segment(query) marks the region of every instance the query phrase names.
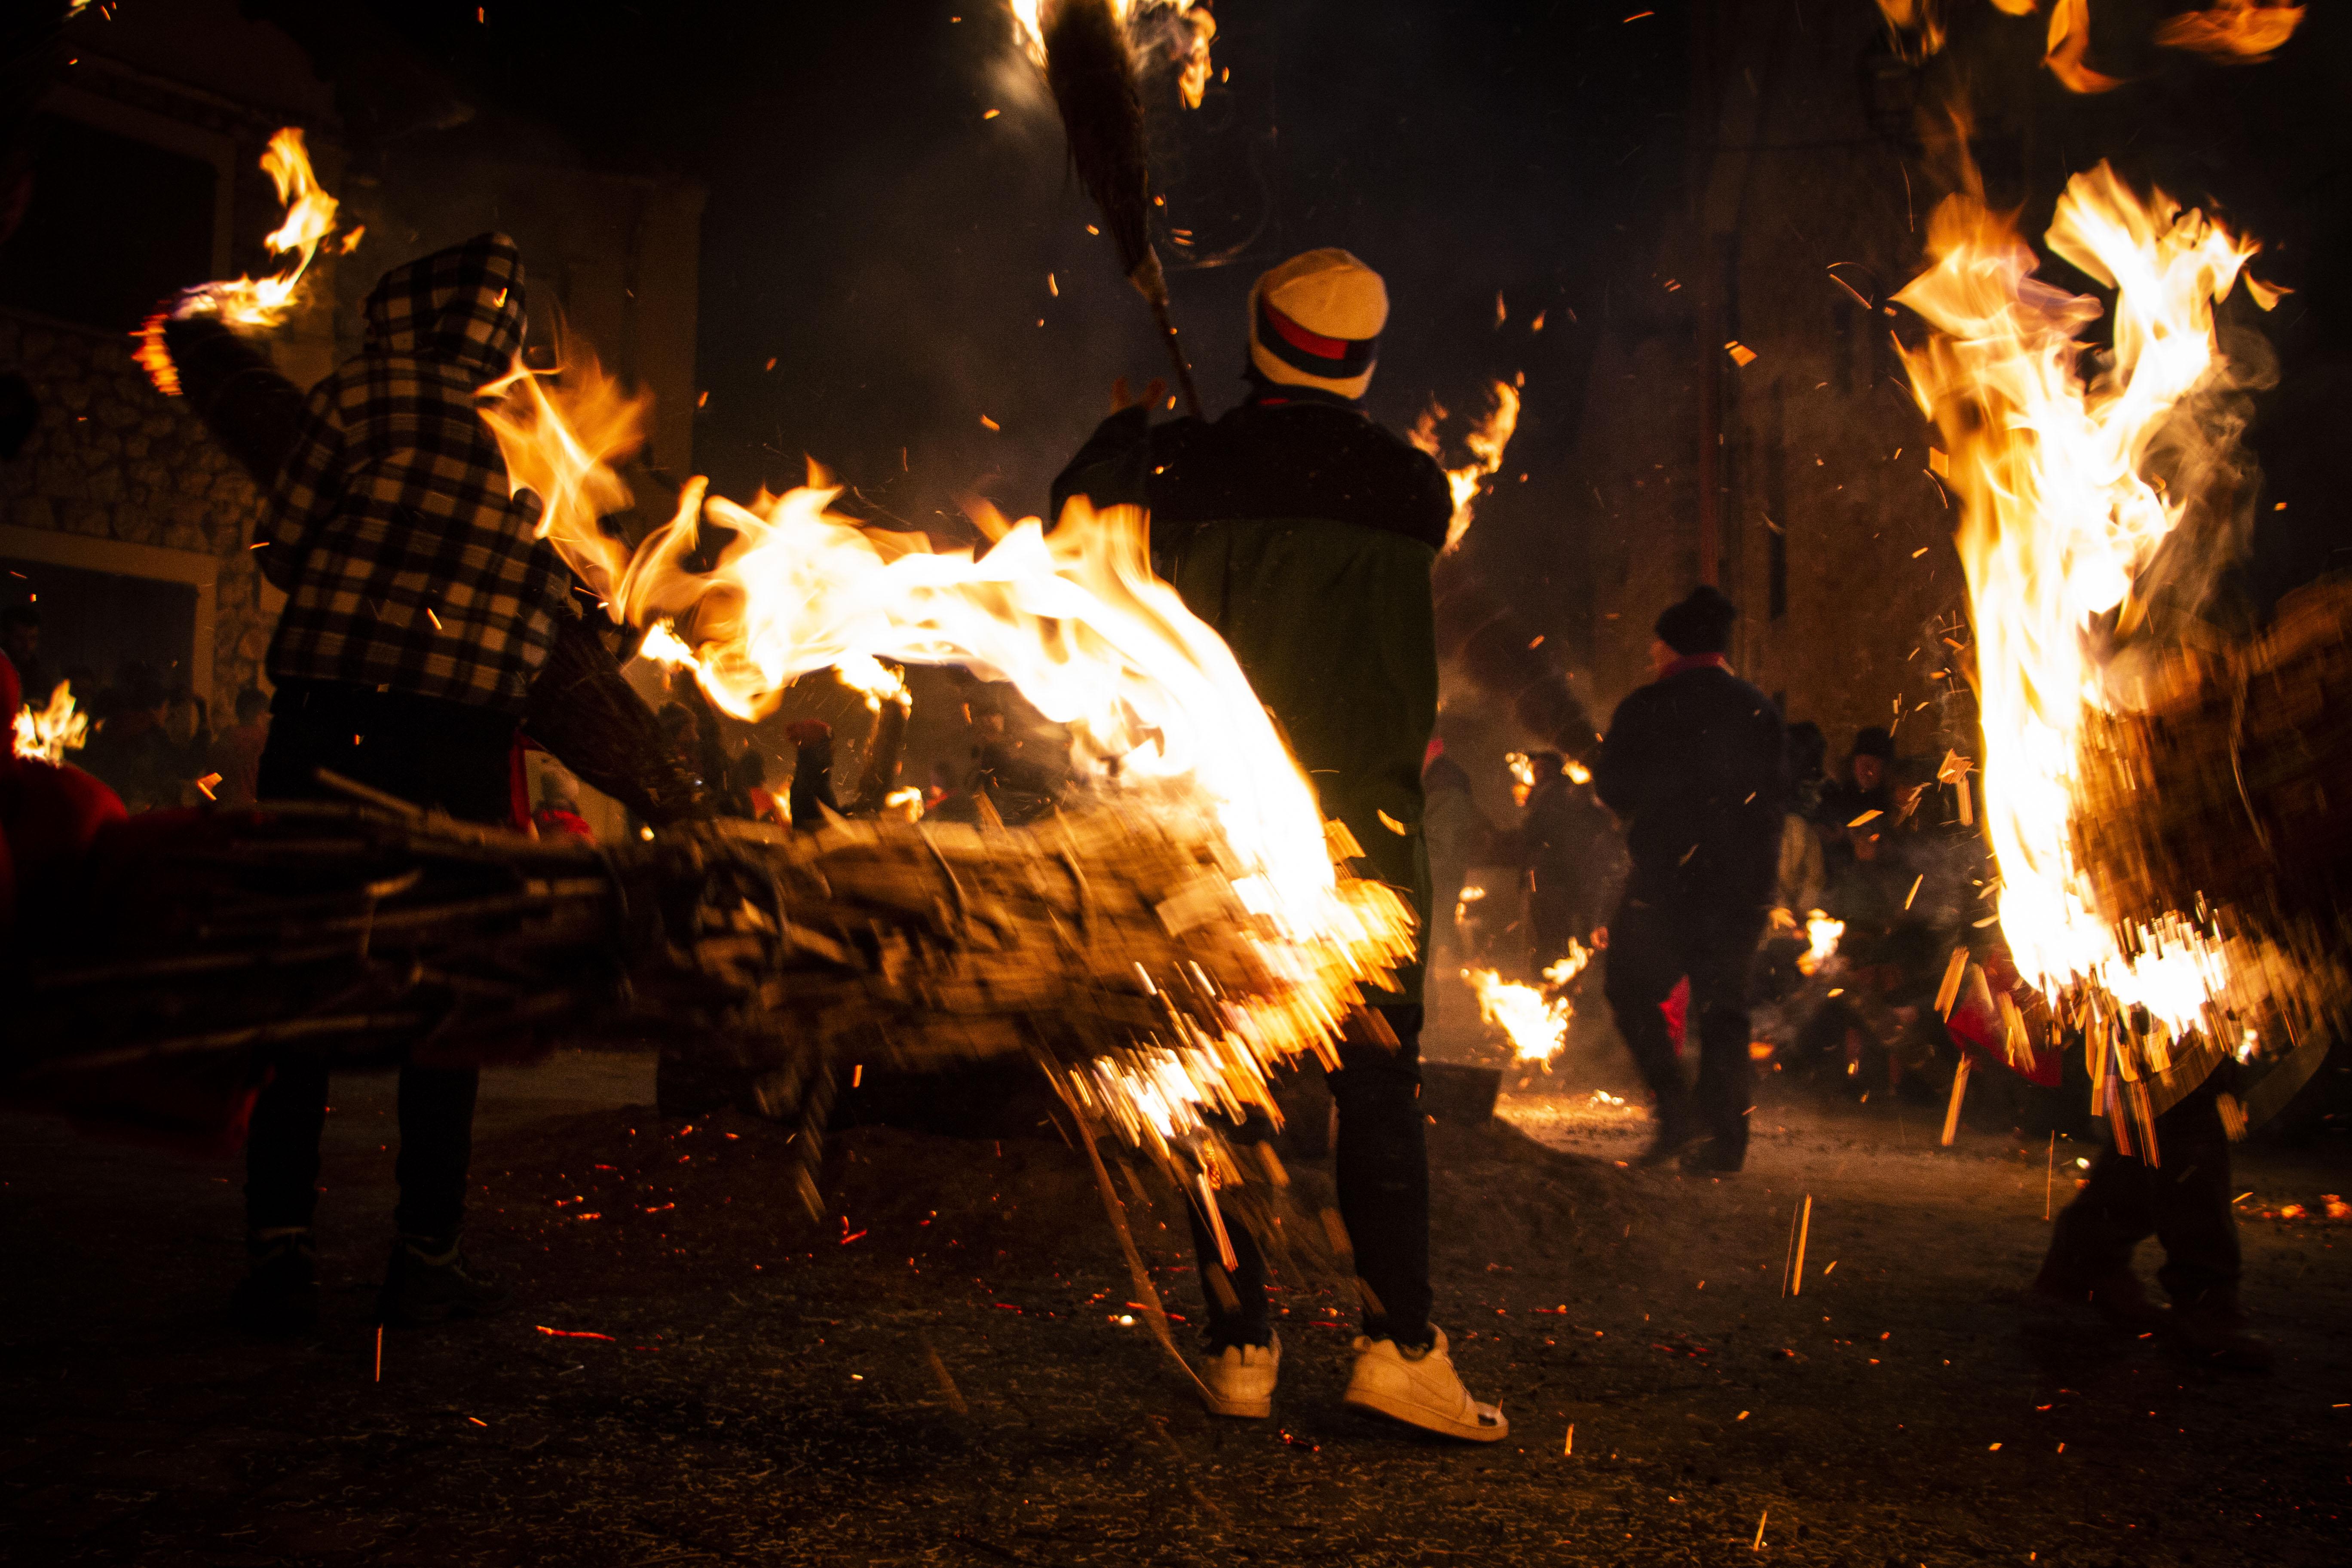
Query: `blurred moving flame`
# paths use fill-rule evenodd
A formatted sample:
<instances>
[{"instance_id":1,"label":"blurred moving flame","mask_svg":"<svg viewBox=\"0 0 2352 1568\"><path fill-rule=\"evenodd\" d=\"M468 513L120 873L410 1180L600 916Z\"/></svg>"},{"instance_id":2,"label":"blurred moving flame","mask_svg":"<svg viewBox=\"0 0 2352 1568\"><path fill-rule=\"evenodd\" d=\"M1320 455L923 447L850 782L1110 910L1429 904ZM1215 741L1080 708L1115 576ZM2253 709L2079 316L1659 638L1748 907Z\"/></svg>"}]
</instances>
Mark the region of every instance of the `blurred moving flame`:
<instances>
[{"instance_id":1,"label":"blurred moving flame","mask_svg":"<svg viewBox=\"0 0 2352 1568\"><path fill-rule=\"evenodd\" d=\"M1521 405L1520 390L1511 383L1496 378L1488 387L1492 405L1486 415L1463 436L1463 444L1471 456L1468 464L1445 469L1454 505L1444 549L1455 547L1473 522L1475 500L1485 481L1499 470L1508 444L1514 435ZM1449 416L1442 405L1432 402L1409 433L1411 443L1444 465L1438 427Z\"/></svg>"},{"instance_id":2,"label":"blurred moving flame","mask_svg":"<svg viewBox=\"0 0 2352 1568\"><path fill-rule=\"evenodd\" d=\"M1205 879L1200 916L1246 922L1271 983L1266 992L1224 998L1227 1032L1211 1039L1188 1024L1160 1056L1101 1060L1093 1082L1070 1088L1141 1142L1183 1139L1202 1131L1201 1108L1272 1107L1267 1068L1311 1050L1336 1067L1339 1033L1367 986L1385 987L1416 946L1411 909L1392 889L1338 868L1313 786L1290 755L1228 647L1148 566L1145 517L1132 507L1097 511L1075 500L1050 531L1036 519L977 518L992 542L986 554L933 552L923 534L872 529L828 509L840 491L814 469L811 485L738 504L689 479L673 519L629 552L604 532L599 515L629 503L629 491L608 464L640 443L647 400L623 396L585 352L572 352L561 375L510 374L485 390L505 397L485 414L519 489L546 484L540 523L622 624L646 628L643 655L690 668L714 705L744 721L772 712L791 680L826 668L882 702L903 693L881 662L959 665L987 679L1010 680L1045 719L1068 728L1076 775L1132 811L1213 820L1225 858Z\"/></svg>"},{"instance_id":3,"label":"blurred moving flame","mask_svg":"<svg viewBox=\"0 0 2352 1568\"><path fill-rule=\"evenodd\" d=\"M2141 471L2153 441L2189 438L2171 419L2179 404L2221 369L2212 314L2257 248L2157 192L2143 200L2105 164L2069 182L2046 237L2053 252L2117 292L2112 345L2085 380L2076 333L2102 313L2100 304L2035 279L2033 252L2003 218L1967 194L1948 197L1930 220L1928 268L1895 296L1936 329L1923 349L1902 352L1918 400L1941 428L1962 513L1957 542L1970 591L1984 737L1984 815L2001 875L1998 918L2021 974L2055 1002L2069 988L2088 987L2126 1008L2141 1007L2175 1032L2194 1026L2227 979L2218 941L2186 918L2126 932L2100 915L2072 849L2070 824L2080 806L2078 746L2085 714L2111 704L2089 637L2095 619L2121 606L2188 505L2154 487Z\"/></svg>"},{"instance_id":4,"label":"blurred moving flame","mask_svg":"<svg viewBox=\"0 0 2352 1568\"><path fill-rule=\"evenodd\" d=\"M60 681L51 693L44 709L37 710L27 703L13 718L13 753L16 757L62 764L66 750L81 748L87 742L89 720L79 711L68 682Z\"/></svg>"},{"instance_id":5,"label":"blurred moving flame","mask_svg":"<svg viewBox=\"0 0 2352 1568\"><path fill-rule=\"evenodd\" d=\"M209 314L236 328L266 329L278 325L299 300L299 286L321 245L334 232L339 203L316 182L301 129L286 126L271 137L259 165L268 174L286 209L281 224L264 242L272 254L291 258L277 274L257 280L248 277L207 283L183 291L169 310L150 318L135 334L141 343L134 355L158 389L169 396L179 394L178 375L162 342L165 321ZM346 254L363 237L364 226L348 232L339 251Z\"/></svg>"},{"instance_id":6,"label":"blurred moving flame","mask_svg":"<svg viewBox=\"0 0 2352 1568\"><path fill-rule=\"evenodd\" d=\"M1567 954L1543 970L1541 987L1504 979L1492 968L1468 968L1461 972L1478 1000L1482 1020L1505 1031L1517 1061L1547 1063L1561 1050L1574 1010L1566 988L1591 962L1591 952L1571 939Z\"/></svg>"},{"instance_id":7,"label":"blurred moving flame","mask_svg":"<svg viewBox=\"0 0 2352 1568\"><path fill-rule=\"evenodd\" d=\"M1212 66L1211 48L1217 26L1212 11L1192 0L1112 0L1113 10L1132 37L1145 33L1156 35L1136 40L1160 47L1169 60L1180 65L1177 87L1187 108L1200 108ZM1055 0L1006 0L1018 42L1034 64L1042 69L1047 62L1041 13Z\"/></svg>"},{"instance_id":8,"label":"blurred moving flame","mask_svg":"<svg viewBox=\"0 0 2352 1568\"><path fill-rule=\"evenodd\" d=\"M1830 919L1822 910L1813 910L1808 915L1804 927L1808 943L1807 951L1797 958L1796 963L1801 973L1810 976L1817 973L1835 953L1845 929L1844 922Z\"/></svg>"},{"instance_id":9,"label":"blurred moving flame","mask_svg":"<svg viewBox=\"0 0 2352 1568\"><path fill-rule=\"evenodd\" d=\"M2305 16L2304 6L2277 4L2273 0L2225 0L2209 8L2180 13L2160 23L2154 37L2158 45L2199 53L2225 63L2253 64L2264 62L2291 38Z\"/></svg>"}]
</instances>

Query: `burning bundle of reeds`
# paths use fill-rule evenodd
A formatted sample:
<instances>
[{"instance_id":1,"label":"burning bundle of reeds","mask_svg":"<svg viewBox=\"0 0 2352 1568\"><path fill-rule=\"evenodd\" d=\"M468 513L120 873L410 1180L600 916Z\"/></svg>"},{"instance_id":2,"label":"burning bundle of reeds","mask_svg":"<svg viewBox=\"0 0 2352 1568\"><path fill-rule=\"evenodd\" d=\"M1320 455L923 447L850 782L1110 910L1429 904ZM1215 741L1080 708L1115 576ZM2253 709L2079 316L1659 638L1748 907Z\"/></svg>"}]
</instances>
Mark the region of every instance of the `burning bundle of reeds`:
<instances>
[{"instance_id":1,"label":"burning bundle of reeds","mask_svg":"<svg viewBox=\"0 0 2352 1568\"><path fill-rule=\"evenodd\" d=\"M559 1037L657 1037L727 1065L770 1113L801 1118L813 1157L840 1076L860 1064L917 1069L986 1057L1033 1058L1089 1121L1108 1121L1164 1159L1202 1105L1238 1114L1268 1100L1264 1069L1293 1053L1328 1048L1354 992L1339 954L1282 939L1268 920L1246 912L1219 836L1199 815L1110 803L1027 828L841 820L813 835L737 822L698 825L614 848L527 837L384 806L293 804L132 823L92 869L89 919L69 938L79 963L44 965L22 982L5 1067L19 1089L96 1113L126 1070L254 1077L273 1052L320 1052L344 1062L527 1060Z\"/></svg>"},{"instance_id":2,"label":"burning bundle of reeds","mask_svg":"<svg viewBox=\"0 0 2352 1568\"><path fill-rule=\"evenodd\" d=\"M2101 909L2118 919L2149 923L2168 911L2229 906L2249 910L2275 905L2293 916L2324 911L2331 882L2352 859L2352 816L2336 804L2352 778L2352 584L2328 582L2290 595L2264 636L2218 656L2179 654L2144 686L2144 710L2094 716L2081 751L2087 795L2102 805L2075 817L2076 854L2094 879Z\"/></svg>"}]
</instances>

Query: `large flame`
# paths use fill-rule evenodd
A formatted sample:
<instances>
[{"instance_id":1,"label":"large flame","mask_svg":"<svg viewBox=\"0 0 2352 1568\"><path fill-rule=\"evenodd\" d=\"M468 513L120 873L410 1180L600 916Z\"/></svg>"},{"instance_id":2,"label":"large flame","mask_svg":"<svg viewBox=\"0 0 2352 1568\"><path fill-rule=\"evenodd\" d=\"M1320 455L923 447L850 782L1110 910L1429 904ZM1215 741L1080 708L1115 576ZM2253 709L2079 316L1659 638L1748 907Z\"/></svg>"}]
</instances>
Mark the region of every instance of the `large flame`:
<instances>
[{"instance_id":1,"label":"large flame","mask_svg":"<svg viewBox=\"0 0 2352 1568\"><path fill-rule=\"evenodd\" d=\"M1962 502L1958 543L1970 592L1983 730L1985 818L2000 869L1999 921L2021 975L2054 998L2066 988L2093 985L2126 1007L2140 1006L2177 1032L2194 1026L2225 979L2219 946L2189 920L2166 921L2158 930L2121 931L2097 909L2070 846L2070 825L2080 805L2078 743L2088 713L2115 705L2092 647L2095 622L2120 609L2189 504L2149 482L2144 462L2182 401L2221 372L2212 315L2257 247L2157 193L2142 199L2104 164L2069 184L2046 237L2054 252L2116 292L2113 342L2086 378L2077 332L2102 313L2100 304L2035 279L2033 253L2003 219L1967 195L1949 197L1931 219L1928 269L1895 296L1937 329L1927 346L1904 355L1920 404L1935 417L1948 448L1948 481Z\"/></svg>"},{"instance_id":2,"label":"large flame","mask_svg":"<svg viewBox=\"0 0 2352 1568\"><path fill-rule=\"evenodd\" d=\"M1467 464L1445 468L1454 504L1445 547L1449 551L1458 543L1473 521L1475 499L1487 479L1500 469L1507 445L1514 435L1521 405L1520 390L1512 383L1496 379L1489 384L1490 410L1463 435L1462 444L1471 458ZM1439 427L1449 416L1444 405L1432 402L1408 434L1412 443L1444 465L1444 459Z\"/></svg>"},{"instance_id":3,"label":"large flame","mask_svg":"<svg viewBox=\"0 0 2352 1568\"><path fill-rule=\"evenodd\" d=\"M179 394L178 374L163 345L162 333L165 321L208 314L238 328L267 329L279 324L299 300L300 284L320 247L335 230L339 203L315 179L302 130L287 126L273 135L260 161L286 207L282 224L264 239L272 254L290 258L278 272L258 280L247 277L205 284L184 290L169 310L147 320L136 335L142 343L135 355L159 390L171 396ZM344 237L340 249L346 253L361 240L364 228L354 228Z\"/></svg>"},{"instance_id":4,"label":"large flame","mask_svg":"<svg viewBox=\"0 0 2352 1568\"><path fill-rule=\"evenodd\" d=\"M83 747L89 733L89 718L79 711L68 682L61 681L54 688L44 708L37 710L27 702L14 717L12 742L14 756L60 764L67 750Z\"/></svg>"},{"instance_id":5,"label":"large flame","mask_svg":"<svg viewBox=\"0 0 2352 1568\"><path fill-rule=\"evenodd\" d=\"M1541 986L1504 980L1496 970L1483 967L1464 969L1461 973L1473 989L1485 1022L1504 1031L1517 1061L1547 1064L1561 1050L1575 1010L1567 989L1591 961L1592 952L1571 938L1568 952L1543 971Z\"/></svg>"},{"instance_id":6,"label":"large flame","mask_svg":"<svg viewBox=\"0 0 2352 1568\"><path fill-rule=\"evenodd\" d=\"M903 700L886 664L956 664L987 679L1010 680L1046 719L1067 727L1080 787L1115 795L1133 810L1204 816L1218 826L1227 863L1197 917L1246 920L1280 994L1227 1000L1228 1035L1176 1041L1151 1072L1102 1063L1091 1092L1132 1135L1168 1138L1198 1129L1202 1109L1267 1104L1265 1069L1306 1051L1327 1055L1363 986L1381 986L1413 953L1412 913L1393 889L1340 873L1333 858L1353 852L1343 828L1328 834L1316 796L1226 645L1149 570L1145 518L1131 507L1096 511L1075 500L1055 527L988 518L989 552L933 552L923 535L870 529L829 509L839 489L819 482L738 505L690 479L673 519L628 552L599 527L598 515L630 500L608 459L636 446L646 405L613 387L589 354L574 352L561 376L510 375L491 387L506 400L486 415L519 489L546 484L539 528L583 570L614 619L648 630L647 647L666 660L688 667L716 706L746 721L771 712L792 680L830 668L877 700Z\"/></svg>"},{"instance_id":7,"label":"large flame","mask_svg":"<svg viewBox=\"0 0 2352 1568\"><path fill-rule=\"evenodd\" d=\"M1187 107L1198 109L1202 101L1211 68L1211 48L1217 25L1209 8L1192 0L1112 0L1112 9L1132 37L1140 30L1156 35L1152 39L1178 67L1178 89ZM1018 42L1033 62L1042 69L1047 61L1041 15L1055 0L1007 0Z\"/></svg>"}]
</instances>

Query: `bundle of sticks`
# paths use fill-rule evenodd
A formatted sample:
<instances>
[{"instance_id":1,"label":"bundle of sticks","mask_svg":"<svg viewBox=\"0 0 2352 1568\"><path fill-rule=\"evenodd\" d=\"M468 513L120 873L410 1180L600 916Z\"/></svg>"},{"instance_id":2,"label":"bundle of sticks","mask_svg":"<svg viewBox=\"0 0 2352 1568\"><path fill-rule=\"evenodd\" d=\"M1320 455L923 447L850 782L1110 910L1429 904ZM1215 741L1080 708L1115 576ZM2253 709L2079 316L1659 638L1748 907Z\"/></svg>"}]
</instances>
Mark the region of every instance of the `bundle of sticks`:
<instances>
[{"instance_id":1,"label":"bundle of sticks","mask_svg":"<svg viewBox=\"0 0 2352 1568\"><path fill-rule=\"evenodd\" d=\"M1264 1068L1336 1036L1353 987L1243 908L1213 819L1142 801L1099 803L1027 828L835 818L823 832L797 834L734 820L694 825L608 849L460 824L384 802L374 805L297 804L143 817L101 843L69 949L20 977L5 1068L18 1090L101 1115L128 1075L256 1081L271 1054L299 1049L356 1066L407 1058L446 1065L531 1059L556 1039L599 1036L677 1042L734 1068L768 1113L801 1121L807 1182L835 1090L856 1065L918 1069L997 1057L1034 1060L1087 1121L1108 1121L1163 1161L1187 1133L1155 1100L1178 1076L1231 1115L1267 1102Z\"/></svg>"},{"instance_id":2,"label":"bundle of sticks","mask_svg":"<svg viewBox=\"0 0 2352 1568\"><path fill-rule=\"evenodd\" d=\"M2085 808L2074 820L2074 854L2091 878L2097 907L2123 929L2157 942L2187 925L2222 960L2225 1002L2195 1037L2137 1053L2150 1062L2150 1105L2161 1111L2249 1033L2294 1047L2287 1064L2257 1085L2264 1110L2273 1110L2309 1076L2352 999L2344 957L2351 933L2341 900L2352 863L2352 814L2336 803L2352 774L2352 582L2321 582L2287 597L2263 634L2233 647L2174 649L2132 684L2132 708L2091 717L2080 752ZM2133 1020L2113 1019L2113 1026L2140 1032ZM2130 1077L2134 1053L2119 1058Z\"/></svg>"},{"instance_id":3,"label":"bundle of sticks","mask_svg":"<svg viewBox=\"0 0 2352 1568\"><path fill-rule=\"evenodd\" d=\"M2274 901L2288 914L2315 914L2332 902L2332 885L2352 861L2352 815L2339 804L2352 776L2352 581L2316 584L2284 599L2266 633L2242 646L2216 652L2177 651L2135 692L2140 710L2094 716L2082 752L2086 795L2104 807L2077 815L2076 854L2093 876L2102 910L2143 924L2168 911L2227 905L2251 910Z\"/></svg>"}]
</instances>

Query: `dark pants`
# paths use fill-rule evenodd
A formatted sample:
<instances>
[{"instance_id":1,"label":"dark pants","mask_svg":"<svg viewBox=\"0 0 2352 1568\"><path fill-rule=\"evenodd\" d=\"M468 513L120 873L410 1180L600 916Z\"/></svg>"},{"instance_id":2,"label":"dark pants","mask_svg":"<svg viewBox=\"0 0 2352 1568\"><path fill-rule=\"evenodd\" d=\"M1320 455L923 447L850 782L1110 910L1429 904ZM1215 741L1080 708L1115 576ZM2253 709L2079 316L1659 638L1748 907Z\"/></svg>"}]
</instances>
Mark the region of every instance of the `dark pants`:
<instances>
[{"instance_id":1,"label":"dark pants","mask_svg":"<svg viewBox=\"0 0 2352 1568\"><path fill-rule=\"evenodd\" d=\"M1609 925L1605 991L1617 1026L1652 1093L1661 1129L1701 1128L1734 1157L1745 1154L1752 1082L1746 976L1767 920L1763 910L1753 905L1654 903L1629 893ZM1696 1096L1685 1084L1660 1005L1685 976L1691 986L1685 1039L1696 1036L1699 1063Z\"/></svg>"},{"instance_id":2,"label":"dark pants","mask_svg":"<svg viewBox=\"0 0 2352 1568\"><path fill-rule=\"evenodd\" d=\"M2157 1166L2107 1146L2095 1158L2088 1182L2057 1218L2051 1251L2092 1276L2127 1268L2136 1245L2153 1234L2166 1253L2157 1278L2178 1304L2191 1305L2217 1288L2234 1289L2242 1272L2242 1256L2232 1206L2230 1146L2219 1111L2218 1098L2235 1083L2235 1063L2225 1063L2200 1086L2155 1119Z\"/></svg>"},{"instance_id":3,"label":"dark pants","mask_svg":"<svg viewBox=\"0 0 2352 1568\"><path fill-rule=\"evenodd\" d=\"M352 686L282 681L273 700L271 731L258 767L262 799L342 799L315 780L320 767L418 805L439 807L457 818L493 825L511 825L510 752L518 725L513 718L487 709ZM400 1070L397 1228L404 1234L437 1239L454 1235L462 1221L478 1073L472 1068L428 1068L404 1064ZM247 1143L247 1224L255 1230L310 1226L316 1206L320 1139L328 1103L329 1074L324 1058L290 1050L270 1058L271 1077L254 1107Z\"/></svg>"},{"instance_id":4,"label":"dark pants","mask_svg":"<svg viewBox=\"0 0 2352 1568\"><path fill-rule=\"evenodd\" d=\"M1366 1295L1361 1322L1365 1336L1417 1347L1430 1343L1429 1184L1424 1115L1420 1105L1419 1039L1423 1009L1414 1005L1378 1009L1398 1039L1395 1051L1351 1034L1340 1046L1341 1068L1326 1079L1339 1110L1335 1172L1339 1208L1353 1250L1357 1277ZM1221 1211L1239 1265L1225 1278L1237 1305L1227 1310L1211 1271L1223 1272L1216 1242L1196 1201L1190 1207L1194 1244L1202 1282L1211 1346L1266 1343L1271 1331L1263 1252L1231 1209Z\"/></svg>"}]
</instances>

